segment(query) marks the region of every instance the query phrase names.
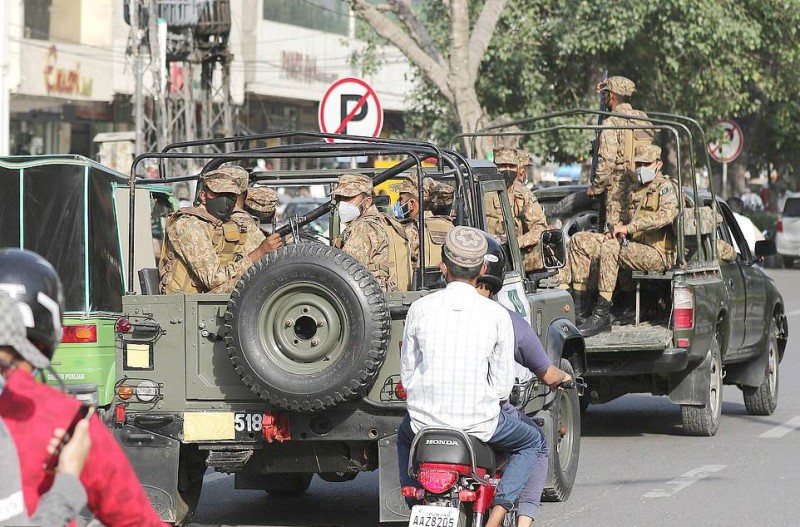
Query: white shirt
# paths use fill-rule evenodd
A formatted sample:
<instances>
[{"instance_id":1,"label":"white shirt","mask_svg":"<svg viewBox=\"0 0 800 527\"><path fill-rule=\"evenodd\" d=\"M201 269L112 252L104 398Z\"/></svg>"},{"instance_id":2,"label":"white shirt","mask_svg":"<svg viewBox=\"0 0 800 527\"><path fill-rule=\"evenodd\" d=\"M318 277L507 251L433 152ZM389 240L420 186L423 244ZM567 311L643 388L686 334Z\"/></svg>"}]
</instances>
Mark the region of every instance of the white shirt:
<instances>
[{"instance_id":1,"label":"white shirt","mask_svg":"<svg viewBox=\"0 0 800 527\"><path fill-rule=\"evenodd\" d=\"M451 281L444 290L433 293L414 302L409 309L406 320L401 355L401 380L407 392L407 405L412 427L415 433L425 426L449 426L463 430L483 441L488 441L497 428L501 400L507 399L513 386L515 370L513 326L508 311L497 303L480 295L471 284Z\"/></svg>"},{"instance_id":2,"label":"white shirt","mask_svg":"<svg viewBox=\"0 0 800 527\"><path fill-rule=\"evenodd\" d=\"M764 236L758 229L752 221L747 217L734 212L734 216L747 243L750 250L751 254L755 254L755 243L760 240L764 240ZM738 246L736 248L737 252L739 252Z\"/></svg>"}]
</instances>

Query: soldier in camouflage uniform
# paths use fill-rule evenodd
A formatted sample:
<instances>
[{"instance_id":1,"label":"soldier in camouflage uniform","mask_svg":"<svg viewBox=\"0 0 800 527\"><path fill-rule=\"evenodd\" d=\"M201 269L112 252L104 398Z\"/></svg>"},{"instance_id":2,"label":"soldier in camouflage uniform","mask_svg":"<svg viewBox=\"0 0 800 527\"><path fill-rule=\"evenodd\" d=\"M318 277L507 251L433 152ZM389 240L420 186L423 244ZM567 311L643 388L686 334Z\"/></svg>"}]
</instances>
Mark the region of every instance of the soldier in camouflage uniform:
<instances>
[{"instance_id":1,"label":"soldier in camouflage uniform","mask_svg":"<svg viewBox=\"0 0 800 527\"><path fill-rule=\"evenodd\" d=\"M399 203L404 216L401 222L404 226L410 249L412 265L418 268L420 259L419 222L419 216L421 208L419 202L419 191L415 177L409 177L398 183L391 186L391 190L399 194ZM426 209L423 214L425 221L425 267L438 267L442 260L441 252L447 233L455 227L449 216L437 216L427 208L430 201L429 189L434 189L434 185L429 183L433 178L424 178L423 183L423 198Z\"/></svg>"},{"instance_id":2,"label":"soldier in camouflage uniform","mask_svg":"<svg viewBox=\"0 0 800 527\"><path fill-rule=\"evenodd\" d=\"M518 245L523 257L524 271L531 272L541 269L543 265L539 245L541 235L547 228L547 222L543 209L529 189L520 183L517 179L518 174L519 154L515 149L505 147L494 150L494 161L507 186L512 215L516 226ZM503 241L505 230L502 208L498 196L494 193L486 204L487 232Z\"/></svg>"},{"instance_id":3,"label":"soldier in camouflage uniform","mask_svg":"<svg viewBox=\"0 0 800 527\"><path fill-rule=\"evenodd\" d=\"M169 218L166 228L166 236L159 264L161 293L227 293L231 291L242 274L257 260L280 247L282 242L278 235L262 240L251 249L248 241L251 229L232 220L232 215L238 198L247 184L247 173L241 167L224 167L205 174L202 181L203 187L199 195L199 206L180 209Z\"/></svg>"},{"instance_id":4,"label":"soldier in camouflage uniform","mask_svg":"<svg viewBox=\"0 0 800 527\"><path fill-rule=\"evenodd\" d=\"M435 180L431 178L425 178L423 181L423 186L425 193L425 207L431 211L434 215L441 216L453 216L454 187L446 183Z\"/></svg>"},{"instance_id":5,"label":"soldier in camouflage uniform","mask_svg":"<svg viewBox=\"0 0 800 527\"><path fill-rule=\"evenodd\" d=\"M675 265L675 241L672 224L678 213L678 189L676 183L661 173L661 148L654 145L644 145L637 148L634 160L637 180L632 183L629 199L629 223L615 225L613 232L604 234L587 232L576 233L572 238L570 251L573 285L579 313L588 302L586 295L592 261L599 258L599 296L592 314L579 328L584 336L592 336L611 327L610 314L611 302L620 267L640 271L665 271ZM629 240L624 244L623 237Z\"/></svg>"},{"instance_id":6,"label":"soldier in camouflage uniform","mask_svg":"<svg viewBox=\"0 0 800 527\"><path fill-rule=\"evenodd\" d=\"M617 126L647 125L651 123L641 119L630 119L612 116L605 119L603 126L608 127L600 133L597 169L590 187L587 191L588 196L595 196L606 193L606 223L614 226L621 222L626 222L628 187L629 176L633 171L633 158L636 147L652 143L654 130L629 130L611 128ZM633 109L628 100L635 90L635 84L625 77L614 76L598 84L598 92L606 90L609 111L626 114L646 119L647 115L643 112Z\"/></svg>"},{"instance_id":7,"label":"soldier in camouflage uniform","mask_svg":"<svg viewBox=\"0 0 800 527\"><path fill-rule=\"evenodd\" d=\"M334 245L363 263L378 281L385 292L409 290L412 272L408 242L403 226L393 218L379 212L373 204L373 183L370 177L359 174L345 174L339 177L337 185L330 196L335 200L339 218L346 227L340 236L334 241Z\"/></svg>"}]
</instances>

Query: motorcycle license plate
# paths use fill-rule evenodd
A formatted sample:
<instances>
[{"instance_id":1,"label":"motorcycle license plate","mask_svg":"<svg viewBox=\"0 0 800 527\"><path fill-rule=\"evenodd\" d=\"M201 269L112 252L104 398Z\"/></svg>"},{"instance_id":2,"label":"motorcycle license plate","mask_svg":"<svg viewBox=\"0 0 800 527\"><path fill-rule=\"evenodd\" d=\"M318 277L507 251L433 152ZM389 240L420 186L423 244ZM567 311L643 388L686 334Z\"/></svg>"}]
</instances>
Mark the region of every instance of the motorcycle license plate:
<instances>
[{"instance_id":1,"label":"motorcycle license plate","mask_svg":"<svg viewBox=\"0 0 800 527\"><path fill-rule=\"evenodd\" d=\"M458 523L459 513L458 509L452 507L432 506L423 506L419 505L413 507L408 525L410 527L459 527Z\"/></svg>"}]
</instances>

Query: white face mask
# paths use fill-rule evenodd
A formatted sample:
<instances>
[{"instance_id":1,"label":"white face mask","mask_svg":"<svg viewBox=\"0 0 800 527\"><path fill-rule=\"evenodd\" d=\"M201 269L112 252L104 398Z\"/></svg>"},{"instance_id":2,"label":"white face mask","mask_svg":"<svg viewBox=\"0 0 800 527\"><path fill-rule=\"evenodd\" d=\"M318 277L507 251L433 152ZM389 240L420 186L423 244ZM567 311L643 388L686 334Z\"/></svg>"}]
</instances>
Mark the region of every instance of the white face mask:
<instances>
[{"instance_id":1,"label":"white face mask","mask_svg":"<svg viewBox=\"0 0 800 527\"><path fill-rule=\"evenodd\" d=\"M337 206L338 214L341 221L346 224L351 222L358 218L361 214L360 207L345 201L340 201Z\"/></svg>"},{"instance_id":2,"label":"white face mask","mask_svg":"<svg viewBox=\"0 0 800 527\"><path fill-rule=\"evenodd\" d=\"M657 174L657 168L639 167L636 171L637 178L642 185L648 184L654 180Z\"/></svg>"}]
</instances>

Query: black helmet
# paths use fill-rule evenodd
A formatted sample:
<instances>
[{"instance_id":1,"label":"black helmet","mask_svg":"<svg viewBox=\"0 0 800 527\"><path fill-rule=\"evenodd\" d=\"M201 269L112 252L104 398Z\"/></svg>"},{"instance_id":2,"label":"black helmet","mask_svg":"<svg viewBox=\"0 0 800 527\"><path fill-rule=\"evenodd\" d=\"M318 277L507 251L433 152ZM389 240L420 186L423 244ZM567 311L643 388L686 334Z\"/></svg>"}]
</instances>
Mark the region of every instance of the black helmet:
<instances>
[{"instance_id":1,"label":"black helmet","mask_svg":"<svg viewBox=\"0 0 800 527\"><path fill-rule=\"evenodd\" d=\"M1 249L0 254L0 289L16 300L23 313L23 317L27 330L28 340L38 347L47 358L51 358L62 337L62 323L64 307L64 296L61 282L53 266L42 257L34 252L20 249Z\"/></svg>"},{"instance_id":2,"label":"black helmet","mask_svg":"<svg viewBox=\"0 0 800 527\"><path fill-rule=\"evenodd\" d=\"M506 258L502 247L495 238L487 233L483 233L487 241L488 245L486 256L484 258L486 265L486 272L478 278L478 285L485 285L493 295L498 293L503 286L506 260Z\"/></svg>"}]
</instances>

